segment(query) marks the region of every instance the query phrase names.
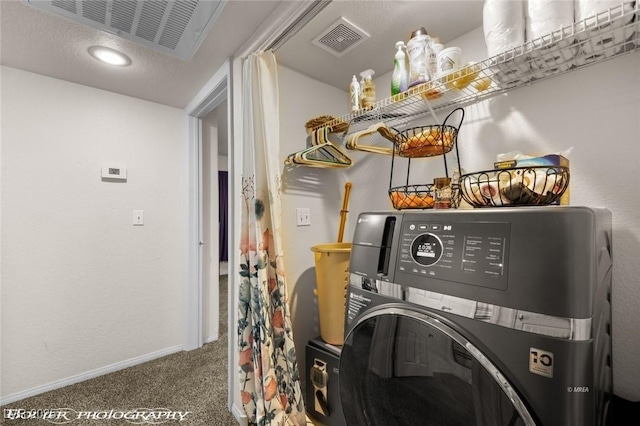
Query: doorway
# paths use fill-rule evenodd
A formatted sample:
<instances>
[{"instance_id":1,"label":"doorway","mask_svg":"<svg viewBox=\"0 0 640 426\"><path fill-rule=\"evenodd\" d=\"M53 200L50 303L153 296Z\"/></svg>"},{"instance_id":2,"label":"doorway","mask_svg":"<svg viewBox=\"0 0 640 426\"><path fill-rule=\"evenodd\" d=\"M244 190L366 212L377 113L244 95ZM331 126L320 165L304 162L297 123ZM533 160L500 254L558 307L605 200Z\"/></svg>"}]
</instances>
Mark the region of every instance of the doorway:
<instances>
[{"instance_id":1,"label":"doorway","mask_svg":"<svg viewBox=\"0 0 640 426\"><path fill-rule=\"evenodd\" d=\"M201 201L202 219L202 329L203 344L218 340L222 332L220 328L221 321L220 314L220 294L226 294L226 291L221 292L221 285L227 284L228 266L228 237L229 233L227 196L229 192L228 183L228 151L227 100L225 100L202 119L201 163L202 169L202 197Z\"/></svg>"},{"instance_id":2,"label":"doorway","mask_svg":"<svg viewBox=\"0 0 640 426\"><path fill-rule=\"evenodd\" d=\"M212 296L218 296L219 288L209 291L205 300L203 281L206 266L214 277L219 278L219 264L210 261L205 266L205 244L212 247L212 251L219 247L218 234L214 232L205 230L205 214L203 210L203 173L206 165L209 171L217 170L219 166L217 153L219 145L227 149L228 156L227 170L232 170L230 165L234 160L231 127L231 102L227 100L231 92L231 61L227 60L189 104L184 108L187 128L187 185L186 202L188 206L187 225L187 263L184 294L184 350L193 350L201 347L207 339L213 338L211 331L203 323L211 324L211 315L205 320L204 313L217 308L217 312L214 316L218 318L221 310L219 305L212 301ZM208 127L203 122L207 115L216 109L223 118L217 117L217 131L213 132L216 136L216 142L208 144L217 146L214 150L210 150L207 162L203 158L203 127ZM230 282L226 300L227 312L227 349L230 361L232 357L233 337L230 319L236 317L232 302L235 289ZM234 375L230 374L228 380L228 406L232 408L236 381ZM229 230L235 230L233 213L235 201L231 199L228 206ZM233 252L228 248L230 276L233 270ZM213 199L217 200L217 183L213 187L209 184L208 194L215 192ZM228 188L234 188L235 181L232 174L229 177ZM220 133L224 133L223 143L217 140ZM217 278L214 283L220 284ZM214 259L219 255L215 252ZM224 109L224 113L219 112Z\"/></svg>"}]
</instances>

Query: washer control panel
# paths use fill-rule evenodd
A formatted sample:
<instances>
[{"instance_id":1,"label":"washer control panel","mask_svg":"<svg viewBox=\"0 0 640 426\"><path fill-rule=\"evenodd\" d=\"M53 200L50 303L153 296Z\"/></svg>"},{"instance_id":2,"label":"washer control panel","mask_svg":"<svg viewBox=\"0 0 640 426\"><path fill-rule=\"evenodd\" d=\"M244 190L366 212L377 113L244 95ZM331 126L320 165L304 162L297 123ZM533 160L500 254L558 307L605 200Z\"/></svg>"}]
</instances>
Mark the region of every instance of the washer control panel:
<instances>
[{"instance_id":1,"label":"washer control panel","mask_svg":"<svg viewBox=\"0 0 640 426\"><path fill-rule=\"evenodd\" d=\"M499 289L507 289L510 224L503 222L457 222L440 220L426 222L424 215L414 222L409 214L403 222L399 244L396 272L440 279Z\"/></svg>"}]
</instances>

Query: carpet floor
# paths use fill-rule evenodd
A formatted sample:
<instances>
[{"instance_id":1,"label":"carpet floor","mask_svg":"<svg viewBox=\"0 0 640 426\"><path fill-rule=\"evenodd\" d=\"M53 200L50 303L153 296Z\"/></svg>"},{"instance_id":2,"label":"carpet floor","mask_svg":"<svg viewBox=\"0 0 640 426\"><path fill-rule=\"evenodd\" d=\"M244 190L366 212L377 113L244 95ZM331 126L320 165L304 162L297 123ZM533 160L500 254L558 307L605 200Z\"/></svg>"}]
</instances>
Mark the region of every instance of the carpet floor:
<instances>
[{"instance_id":1,"label":"carpet floor","mask_svg":"<svg viewBox=\"0 0 640 426\"><path fill-rule=\"evenodd\" d=\"M143 424L178 424L188 426L229 426L238 424L228 410L227 313L227 275L220 279L220 339L193 351L175 353L152 361L2 406L0 422L3 426L44 425L61 422L41 419L7 419L8 409L40 410L65 407L72 410L66 417L73 420L67 423L71 426L100 426ZM120 414L111 414L111 418L78 418L78 412L104 412L96 416L107 416L111 410L125 412L141 408L150 409L160 408L188 413L182 421L157 418L155 422L117 418Z\"/></svg>"}]
</instances>

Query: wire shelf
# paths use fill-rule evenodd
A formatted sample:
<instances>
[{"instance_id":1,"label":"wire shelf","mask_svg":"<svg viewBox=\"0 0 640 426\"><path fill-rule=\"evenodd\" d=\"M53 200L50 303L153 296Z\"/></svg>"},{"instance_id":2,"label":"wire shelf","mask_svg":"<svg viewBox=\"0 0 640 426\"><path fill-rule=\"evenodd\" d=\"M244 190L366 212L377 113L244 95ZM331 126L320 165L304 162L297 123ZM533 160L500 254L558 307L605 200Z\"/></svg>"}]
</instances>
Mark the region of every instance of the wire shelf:
<instances>
[{"instance_id":1,"label":"wire shelf","mask_svg":"<svg viewBox=\"0 0 640 426\"><path fill-rule=\"evenodd\" d=\"M604 12L563 27L558 30L482 61L470 65L451 74L411 88L407 91L379 101L370 109L362 109L342 116L317 127L332 126L345 122L349 123L349 128L345 131L344 136L367 128L376 122L383 122L388 126L400 128L429 113L426 102L436 111L472 104L486 98L590 65L602 62L624 54L635 52L640 44L640 22L639 1L623 3ZM388 146L389 141L379 136L380 144Z\"/></svg>"}]
</instances>

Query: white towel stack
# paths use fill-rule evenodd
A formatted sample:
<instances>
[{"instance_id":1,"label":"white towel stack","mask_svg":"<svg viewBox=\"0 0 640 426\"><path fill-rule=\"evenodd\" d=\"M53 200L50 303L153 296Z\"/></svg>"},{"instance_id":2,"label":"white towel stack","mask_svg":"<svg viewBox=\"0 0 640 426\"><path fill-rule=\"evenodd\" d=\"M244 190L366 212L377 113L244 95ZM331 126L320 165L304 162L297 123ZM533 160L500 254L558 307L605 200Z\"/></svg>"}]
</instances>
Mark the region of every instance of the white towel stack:
<instances>
[{"instance_id":1,"label":"white towel stack","mask_svg":"<svg viewBox=\"0 0 640 426\"><path fill-rule=\"evenodd\" d=\"M572 25L574 21L574 2L565 0L527 0L526 28L526 40L529 41L533 40L558 30L565 26Z\"/></svg>"},{"instance_id":2,"label":"white towel stack","mask_svg":"<svg viewBox=\"0 0 640 426\"><path fill-rule=\"evenodd\" d=\"M483 8L483 29L489 58L503 52L514 48L523 44L525 40L525 0L485 0Z\"/></svg>"},{"instance_id":3,"label":"white towel stack","mask_svg":"<svg viewBox=\"0 0 640 426\"><path fill-rule=\"evenodd\" d=\"M608 11L609 9L616 8L622 4L623 0L575 0L576 21L578 21ZM626 1L623 8L626 11L632 10L634 6L635 1ZM630 19L634 18L631 14Z\"/></svg>"},{"instance_id":4,"label":"white towel stack","mask_svg":"<svg viewBox=\"0 0 640 426\"><path fill-rule=\"evenodd\" d=\"M619 0L575 0L575 12L579 30L583 28L589 30L582 34L582 40L586 40L581 45L582 50L587 56L596 57L603 55L610 56L617 54L622 49L624 42L634 36L634 25L626 26L636 18L633 13L628 14L628 19L616 19L616 23L607 23L612 19L617 18L630 11L635 7L635 1L630 1L623 3ZM611 9L611 13L607 12Z\"/></svg>"},{"instance_id":5,"label":"white towel stack","mask_svg":"<svg viewBox=\"0 0 640 426\"><path fill-rule=\"evenodd\" d=\"M540 78L568 70L570 66L569 62L575 55L576 49L570 46L570 42L563 38L564 34L554 32L566 26L572 25L574 21L574 1L560 0L528 0L526 11L526 39L534 43L538 49L532 53L533 60L531 66L535 77Z\"/></svg>"}]
</instances>

